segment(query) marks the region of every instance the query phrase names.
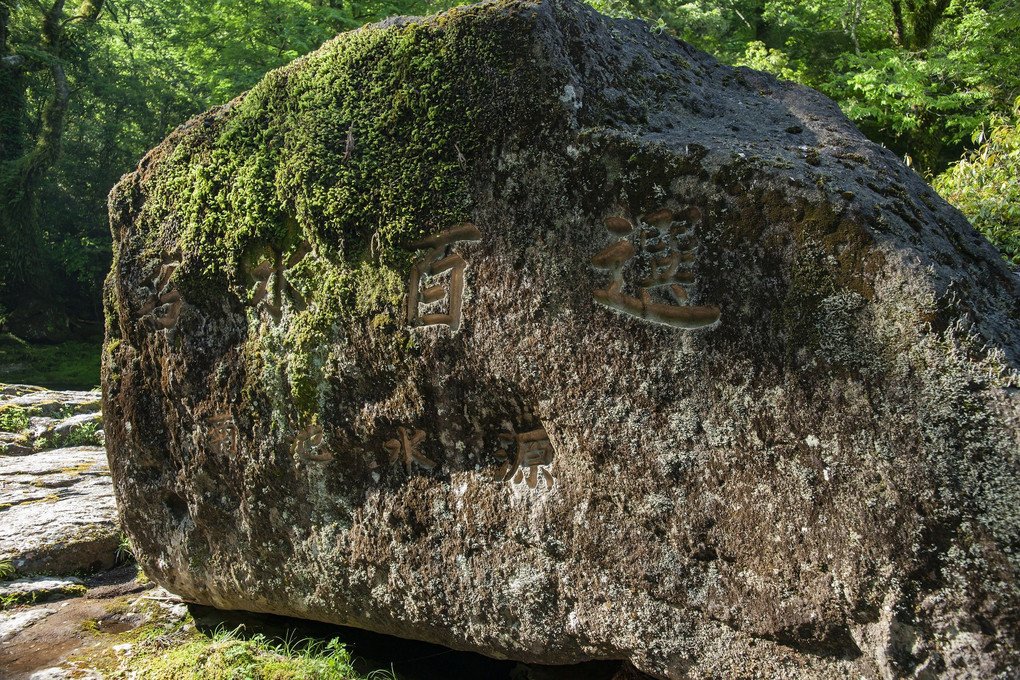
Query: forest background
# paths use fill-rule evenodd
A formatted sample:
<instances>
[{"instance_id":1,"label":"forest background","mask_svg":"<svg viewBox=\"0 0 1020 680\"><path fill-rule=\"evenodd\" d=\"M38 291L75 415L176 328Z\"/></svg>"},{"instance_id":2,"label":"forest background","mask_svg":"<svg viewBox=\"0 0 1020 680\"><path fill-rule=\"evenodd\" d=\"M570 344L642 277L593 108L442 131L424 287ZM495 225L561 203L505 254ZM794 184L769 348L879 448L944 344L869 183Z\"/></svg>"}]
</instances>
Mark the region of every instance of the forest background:
<instances>
[{"instance_id":1,"label":"forest background","mask_svg":"<svg viewBox=\"0 0 1020 680\"><path fill-rule=\"evenodd\" d=\"M460 3L447 0L86 0L70 6L63 0L0 0L0 331L0 349L19 338L53 343L101 333L101 286L112 256L105 200L112 185L168 133L191 116L249 89L268 71L310 51L335 34L396 14L429 14ZM597 9L613 16L646 18L656 30L677 36L731 64L750 66L815 88L832 97L870 138L891 148L959 208L1013 263L1020 263L1020 0L693 0L589 0Z\"/></svg>"}]
</instances>

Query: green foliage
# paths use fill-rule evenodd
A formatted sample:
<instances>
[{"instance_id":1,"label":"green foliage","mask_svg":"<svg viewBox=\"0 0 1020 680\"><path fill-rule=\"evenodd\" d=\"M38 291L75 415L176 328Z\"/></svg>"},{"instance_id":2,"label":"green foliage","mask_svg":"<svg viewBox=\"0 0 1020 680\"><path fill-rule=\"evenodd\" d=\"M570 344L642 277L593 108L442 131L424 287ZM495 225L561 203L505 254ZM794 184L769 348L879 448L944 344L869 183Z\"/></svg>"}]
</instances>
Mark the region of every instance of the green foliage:
<instances>
[{"instance_id":1,"label":"green foliage","mask_svg":"<svg viewBox=\"0 0 1020 680\"><path fill-rule=\"evenodd\" d=\"M99 425L97 421L89 421L73 429L68 436L66 441L67 445L74 446L101 446L103 443L103 437L98 428Z\"/></svg>"},{"instance_id":2,"label":"green foliage","mask_svg":"<svg viewBox=\"0 0 1020 680\"><path fill-rule=\"evenodd\" d=\"M16 575L17 571L10 560L0 560L0 581L8 581L13 579Z\"/></svg>"},{"instance_id":3,"label":"green foliage","mask_svg":"<svg viewBox=\"0 0 1020 680\"><path fill-rule=\"evenodd\" d=\"M116 563L119 564L130 562L134 562L135 558L132 545L126 534L120 533L118 545L116 550L115 559Z\"/></svg>"},{"instance_id":4,"label":"green foliage","mask_svg":"<svg viewBox=\"0 0 1020 680\"><path fill-rule=\"evenodd\" d=\"M971 221L1003 254L1005 258L1020 265L1020 98L1011 118L995 117L988 128L983 127L974 133L973 141L980 146L934 179L933 186L941 195L959 208Z\"/></svg>"},{"instance_id":5,"label":"green foliage","mask_svg":"<svg viewBox=\"0 0 1020 680\"><path fill-rule=\"evenodd\" d=\"M28 429L29 425L29 415L26 410L17 406L5 406L0 408L0 431L18 433L22 432Z\"/></svg>"},{"instance_id":6,"label":"green foliage","mask_svg":"<svg viewBox=\"0 0 1020 680\"><path fill-rule=\"evenodd\" d=\"M891 48L863 54L848 54L837 60L835 72L826 85L829 92L838 98L846 114L860 124L865 132L877 137L885 137L891 145L909 155L924 168L934 168L944 147L958 142L985 119L991 96L978 79L969 77L959 60L950 56L928 57Z\"/></svg>"}]
</instances>

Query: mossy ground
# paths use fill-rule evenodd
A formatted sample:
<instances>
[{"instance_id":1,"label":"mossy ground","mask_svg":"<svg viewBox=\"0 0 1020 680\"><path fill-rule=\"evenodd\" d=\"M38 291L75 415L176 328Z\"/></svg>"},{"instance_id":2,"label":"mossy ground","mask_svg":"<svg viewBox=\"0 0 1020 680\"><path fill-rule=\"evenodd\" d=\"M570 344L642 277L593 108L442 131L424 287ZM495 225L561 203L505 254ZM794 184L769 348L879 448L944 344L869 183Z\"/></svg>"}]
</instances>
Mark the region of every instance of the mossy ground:
<instances>
[{"instance_id":1,"label":"mossy ground","mask_svg":"<svg viewBox=\"0 0 1020 680\"><path fill-rule=\"evenodd\" d=\"M100 385L100 359L101 339L72 341L55 345L30 344L10 334L0 334L0 382L36 385L53 389L90 390Z\"/></svg>"},{"instance_id":2,"label":"mossy ground","mask_svg":"<svg viewBox=\"0 0 1020 680\"><path fill-rule=\"evenodd\" d=\"M29 633L30 638L51 642L54 648L50 657L36 659L36 664L57 664L74 678L96 673L111 680L131 678L136 680L352 680L393 678L389 671L359 671L348 648L337 639L303 638L289 631L282 639L260 633L246 634L243 626L234 629L221 625L211 631L203 624L198 625L181 603L164 591L148 590L139 595L137 584L144 587L147 580L139 569L134 579L123 582L114 598L101 591L91 599L77 597L81 592L67 593L63 606L74 613L58 622L59 617L47 618L40 626L48 630ZM73 638L77 651L67 657L66 646L60 642ZM14 658L16 664L24 650L16 648ZM25 643L13 640L14 647L23 647Z\"/></svg>"}]
</instances>

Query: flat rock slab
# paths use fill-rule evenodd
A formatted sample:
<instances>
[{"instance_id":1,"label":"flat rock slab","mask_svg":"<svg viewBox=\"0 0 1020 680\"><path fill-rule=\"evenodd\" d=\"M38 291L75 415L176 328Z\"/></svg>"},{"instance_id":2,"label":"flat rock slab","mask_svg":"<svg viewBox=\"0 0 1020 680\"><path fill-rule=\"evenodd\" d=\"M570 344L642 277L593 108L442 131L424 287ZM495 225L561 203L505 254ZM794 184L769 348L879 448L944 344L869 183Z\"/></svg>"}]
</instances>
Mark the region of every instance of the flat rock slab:
<instances>
[{"instance_id":1,"label":"flat rock slab","mask_svg":"<svg viewBox=\"0 0 1020 680\"><path fill-rule=\"evenodd\" d=\"M101 411L101 393L91 391L69 391L38 389L26 389L27 386L8 386L8 391L12 393L6 399L0 400L0 406L15 407L24 409L33 415L45 416L51 418L74 415L85 413L95 413Z\"/></svg>"},{"instance_id":2,"label":"flat rock slab","mask_svg":"<svg viewBox=\"0 0 1020 680\"><path fill-rule=\"evenodd\" d=\"M84 583L81 579L74 577L67 577L33 576L0 583L0 597L16 597L20 600L29 599L38 599L57 594L80 594L84 592Z\"/></svg>"},{"instance_id":3,"label":"flat rock slab","mask_svg":"<svg viewBox=\"0 0 1020 680\"><path fill-rule=\"evenodd\" d=\"M8 640L35 623L55 613L56 609L45 607L39 607L22 611L0 612L0 642Z\"/></svg>"},{"instance_id":4,"label":"flat rock slab","mask_svg":"<svg viewBox=\"0 0 1020 680\"><path fill-rule=\"evenodd\" d=\"M4 431L0 433L0 455L8 456L25 455L32 453L34 450L30 436L26 433L14 433Z\"/></svg>"},{"instance_id":5,"label":"flat rock slab","mask_svg":"<svg viewBox=\"0 0 1020 680\"><path fill-rule=\"evenodd\" d=\"M20 409L28 419L28 424L22 432L0 432L0 455L26 455L40 450L53 449L71 445L103 445L101 393L90 391L60 391L21 385L0 385L0 409Z\"/></svg>"},{"instance_id":6,"label":"flat rock slab","mask_svg":"<svg viewBox=\"0 0 1020 680\"><path fill-rule=\"evenodd\" d=\"M20 384L0 383L0 397L7 398L15 398L34 393L47 392L46 388L37 386Z\"/></svg>"},{"instance_id":7,"label":"flat rock slab","mask_svg":"<svg viewBox=\"0 0 1020 680\"><path fill-rule=\"evenodd\" d=\"M0 457L0 559L10 560L19 571L26 573L42 571L63 574L107 568L115 563L120 534L115 501L105 450L98 447L71 447L14 457Z\"/></svg>"},{"instance_id":8,"label":"flat rock slab","mask_svg":"<svg viewBox=\"0 0 1020 680\"><path fill-rule=\"evenodd\" d=\"M24 606L6 615L22 629L0 644L0 677L4 680L26 680L41 672L64 674L53 677L85 678L90 677L116 677L108 664L98 666L92 662L103 649L124 642L119 633L131 635L131 631L147 620L147 614L140 609L148 601L143 599L143 591L152 587L152 583L142 584L136 580L137 569L133 564L85 578L87 591L84 595L42 605Z\"/></svg>"}]
</instances>

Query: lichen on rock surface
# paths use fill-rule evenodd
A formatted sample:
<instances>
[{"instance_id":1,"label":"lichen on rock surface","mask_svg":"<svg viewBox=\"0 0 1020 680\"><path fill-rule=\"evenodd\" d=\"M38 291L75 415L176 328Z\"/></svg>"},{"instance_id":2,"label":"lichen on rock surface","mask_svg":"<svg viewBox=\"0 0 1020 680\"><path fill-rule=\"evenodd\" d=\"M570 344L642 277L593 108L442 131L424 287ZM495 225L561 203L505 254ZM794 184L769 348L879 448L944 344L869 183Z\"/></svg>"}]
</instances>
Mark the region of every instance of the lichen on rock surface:
<instances>
[{"instance_id":1,"label":"lichen on rock surface","mask_svg":"<svg viewBox=\"0 0 1020 680\"><path fill-rule=\"evenodd\" d=\"M888 151L870 143L818 93L744 68L734 69L637 21L611 20L569 0L489 2L422 19L395 19L345 34L265 78L254 90L181 126L110 193L116 259L106 288L105 433L122 519L139 561L154 580L193 602L337 622L525 661L556 663L619 658L656 677L1009 677L1020 669L1020 377L1020 282L989 244Z\"/></svg>"}]
</instances>

